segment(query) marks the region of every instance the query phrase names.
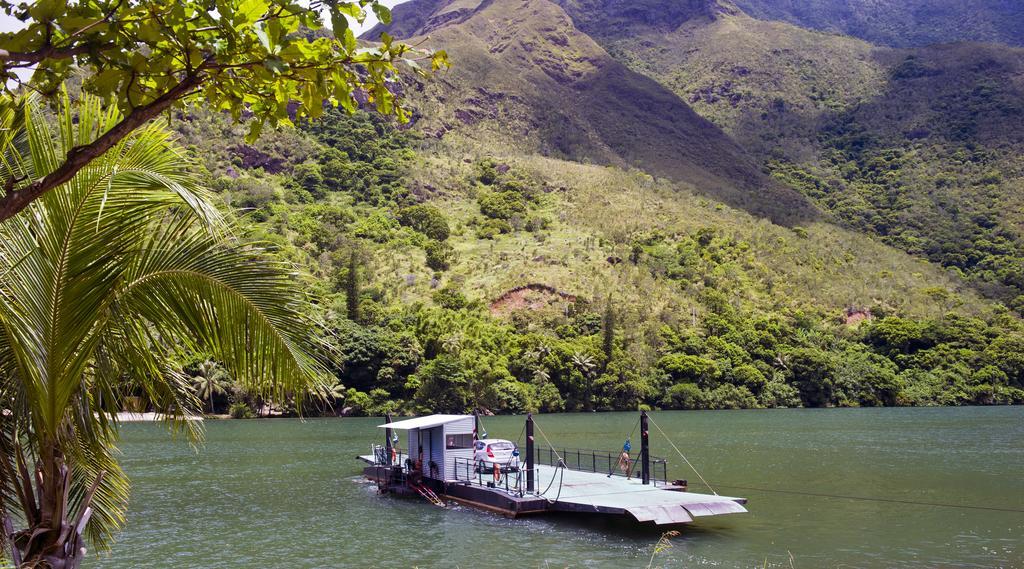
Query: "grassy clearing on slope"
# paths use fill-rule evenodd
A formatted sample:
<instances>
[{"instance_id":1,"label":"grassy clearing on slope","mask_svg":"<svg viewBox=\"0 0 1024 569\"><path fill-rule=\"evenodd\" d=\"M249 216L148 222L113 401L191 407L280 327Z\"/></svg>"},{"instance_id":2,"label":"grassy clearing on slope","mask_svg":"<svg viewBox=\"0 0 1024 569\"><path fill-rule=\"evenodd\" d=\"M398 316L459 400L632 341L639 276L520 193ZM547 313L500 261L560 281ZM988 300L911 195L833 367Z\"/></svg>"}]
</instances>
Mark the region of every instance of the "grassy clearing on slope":
<instances>
[{"instance_id":1,"label":"grassy clearing on slope","mask_svg":"<svg viewBox=\"0 0 1024 569\"><path fill-rule=\"evenodd\" d=\"M986 304L941 269L864 236L822 222L793 231L710 201L688 188L636 172L532 156L514 156L501 158L532 173L552 190L545 196L543 210L553 221L550 230L539 233L517 232L490 240L476 238L466 225L480 213L464 180L472 174L470 164L435 154L418 166L435 178L456 178L462 190L442 198L443 208L457 228L451 240L461 256L447 277L463 285L468 296L488 301L511 287L537 282L591 298L602 298L610 294L674 307L680 303L665 298L695 293L644 275L645 270L628 262L612 265L607 258L628 258L631 241L641 232L660 231L668 235L692 233L707 227L747 245L759 265L759 280L747 287L748 305L805 308L837 313L845 308L878 306L912 316L931 317L958 304L963 312L978 313ZM935 303L936 288L947 290L956 299L940 305Z\"/></svg>"}]
</instances>

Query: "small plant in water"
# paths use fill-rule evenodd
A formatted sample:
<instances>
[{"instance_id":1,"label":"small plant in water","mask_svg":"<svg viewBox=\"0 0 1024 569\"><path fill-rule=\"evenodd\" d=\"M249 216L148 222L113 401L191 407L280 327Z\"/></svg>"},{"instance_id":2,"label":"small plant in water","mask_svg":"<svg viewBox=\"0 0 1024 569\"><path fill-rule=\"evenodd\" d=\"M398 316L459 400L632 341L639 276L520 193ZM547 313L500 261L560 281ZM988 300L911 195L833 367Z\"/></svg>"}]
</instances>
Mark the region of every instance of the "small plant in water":
<instances>
[{"instance_id":1,"label":"small plant in water","mask_svg":"<svg viewBox=\"0 0 1024 569\"><path fill-rule=\"evenodd\" d=\"M649 563L647 569L654 569L654 562L657 555L672 548L672 545L670 541L670 538L680 535L680 531L672 530L663 533L653 548L652 555Z\"/></svg>"}]
</instances>

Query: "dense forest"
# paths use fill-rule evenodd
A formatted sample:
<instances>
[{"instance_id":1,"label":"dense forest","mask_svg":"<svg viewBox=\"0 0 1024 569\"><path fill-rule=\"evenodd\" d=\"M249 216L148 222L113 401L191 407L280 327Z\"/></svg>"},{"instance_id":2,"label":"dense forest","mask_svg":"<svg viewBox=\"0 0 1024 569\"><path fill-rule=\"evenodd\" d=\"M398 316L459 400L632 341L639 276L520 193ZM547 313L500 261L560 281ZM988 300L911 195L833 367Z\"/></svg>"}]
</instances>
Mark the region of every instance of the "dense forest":
<instances>
[{"instance_id":1,"label":"dense forest","mask_svg":"<svg viewBox=\"0 0 1024 569\"><path fill-rule=\"evenodd\" d=\"M507 159L455 148L369 113L333 110L317 121L269 133L251 147L241 141L242 128L217 115L195 112L175 122L194 159L203 166L209 184L237 214L249 238L265 242L301 270L337 384L302 412L363 414L483 411L499 413L657 408L712 409L765 407L1002 404L1024 402L1024 326L1010 310L989 303L912 258L835 229L778 227L636 171L582 166L525 157ZM200 355L185 365L211 410L249 417L264 404L238 386L215 363ZM273 402L274 410L294 414L297 401ZM605 176L612 176L620 194L605 192ZM558 171L579 183L568 188Z\"/></svg>"}]
</instances>

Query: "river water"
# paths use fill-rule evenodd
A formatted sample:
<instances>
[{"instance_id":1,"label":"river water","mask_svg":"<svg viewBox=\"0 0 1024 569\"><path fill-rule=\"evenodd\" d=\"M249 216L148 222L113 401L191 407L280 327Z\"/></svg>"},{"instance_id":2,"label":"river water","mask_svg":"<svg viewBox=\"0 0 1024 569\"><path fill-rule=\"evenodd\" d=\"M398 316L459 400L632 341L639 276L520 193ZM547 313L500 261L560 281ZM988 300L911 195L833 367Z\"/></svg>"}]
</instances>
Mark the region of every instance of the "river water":
<instances>
[{"instance_id":1,"label":"river water","mask_svg":"<svg viewBox=\"0 0 1024 569\"><path fill-rule=\"evenodd\" d=\"M1024 567L1024 407L985 408L855 409L658 412L651 416L721 494L748 497L749 514L715 517L687 526L654 561L654 567L763 568ZM541 517L512 520L460 506L442 510L423 502L382 496L360 479L361 465L354 457L382 438L378 418L337 419L228 421L206 422L206 443L197 451L154 424L126 424L122 434L123 463L134 484L127 526L108 557L92 558L85 566L95 568L277 568L362 567L387 568L647 568L661 529L611 521L589 521L571 517ZM617 450L636 424L636 413L538 415L538 425L559 446ZM692 491L702 491L696 476L652 427L652 454L669 458L669 477L690 479ZM490 438L518 439L523 417L485 418ZM861 500L826 495L878 498Z\"/></svg>"}]
</instances>

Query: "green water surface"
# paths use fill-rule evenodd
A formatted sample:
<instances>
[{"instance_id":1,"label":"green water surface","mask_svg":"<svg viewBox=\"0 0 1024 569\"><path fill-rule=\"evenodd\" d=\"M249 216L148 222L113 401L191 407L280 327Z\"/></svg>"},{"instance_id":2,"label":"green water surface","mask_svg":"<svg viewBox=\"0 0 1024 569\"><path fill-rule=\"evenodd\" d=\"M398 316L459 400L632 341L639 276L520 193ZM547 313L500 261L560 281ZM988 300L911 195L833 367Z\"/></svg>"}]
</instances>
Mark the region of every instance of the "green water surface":
<instances>
[{"instance_id":1,"label":"green water surface","mask_svg":"<svg viewBox=\"0 0 1024 569\"><path fill-rule=\"evenodd\" d=\"M714 517L686 526L654 563L660 567L928 568L947 567L1024 567L1024 407L982 408L777 410L662 412L651 414L720 494L748 497L750 514ZM377 495L375 487L361 480L356 454L365 454L371 442L382 441L378 418L344 418L303 420L210 421L206 425L207 440L198 453L154 423L123 426L122 459L134 485L127 525L109 557L91 558L86 567L317 568L321 567L432 568L593 568L646 567L662 529L606 520L596 522L574 517L542 517L512 520L460 506L443 510L426 503ZM637 421L634 413L539 415L539 426L558 445L616 450ZM692 473L652 426L652 453L669 458L669 477L690 479L693 491L703 491ZM516 440L522 429L522 416L484 419L489 436ZM893 501L868 501L806 494L874 497ZM917 502L940 503L966 507L921 505Z\"/></svg>"}]
</instances>

